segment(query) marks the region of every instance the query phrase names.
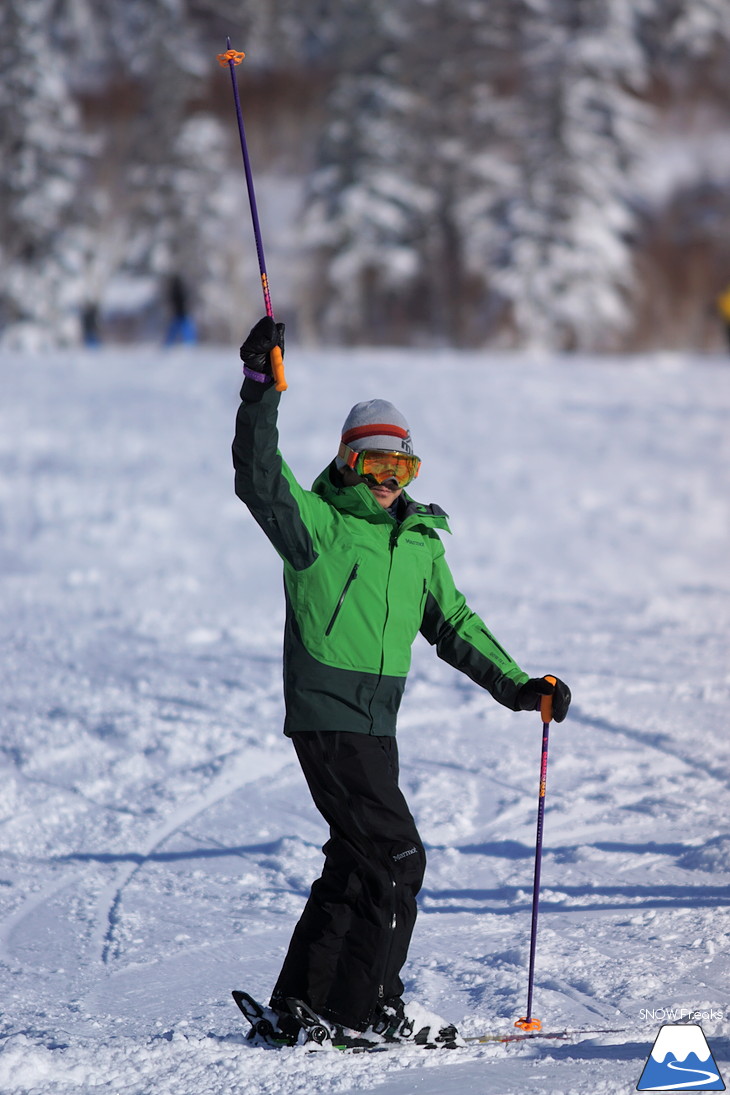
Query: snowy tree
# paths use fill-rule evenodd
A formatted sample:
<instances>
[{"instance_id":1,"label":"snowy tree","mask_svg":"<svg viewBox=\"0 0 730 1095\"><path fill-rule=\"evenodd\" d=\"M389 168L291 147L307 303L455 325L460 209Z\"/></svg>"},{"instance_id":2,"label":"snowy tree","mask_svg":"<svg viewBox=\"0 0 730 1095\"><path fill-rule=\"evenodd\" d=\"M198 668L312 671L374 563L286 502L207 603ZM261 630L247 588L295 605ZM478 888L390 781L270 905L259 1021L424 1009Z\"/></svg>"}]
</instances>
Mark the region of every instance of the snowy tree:
<instances>
[{"instance_id":1,"label":"snowy tree","mask_svg":"<svg viewBox=\"0 0 730 1095\"><path fill-rule=\"evenodd\" d=\"M455 8L438 0L405 0L395 8L378 3L353 12L346 4L333 13L328 48L338 63L328 113L332 120L321 148L321 167L314 179L309 224L323 264L320 276L312 281L314 328L337 338L416 341L425 337L470 344L496 338L544 347L606 349L630 338L643 287L637 284L636 246L640 229L633 166L639 161L655 118L656 65L678 61L679 80L692 59L718 57L730 17L726 0L612 0L473 0Z\"/></svg>"},{"instance_id":2,"label":"snowy tree","mask_svg":"<svg viewBox=\"0 0 730 1095\"><path fill-rule=\"evenodd\" d=\"M483 256L491 250L495 234L494 210L499 198L513 183L513 158L511 154L512 104L511 57L506 48L514 5L503 0L473 0L455 12L431 0L412 0L407 14L407 32L400 61L406 81L412 81L419 92L415 108L403 123L410 136L409 157L411 176L430 194L431 202L419 226L419 275L418 298L422 303L420 319L432 337L458 345L478 343L496 322L500 306Z\"/></svg>"},{"instance_id":3,"label":"snowy tree","mask_svg":"<svg viewBox=\"0 0 730 1095\"><path fill-rule=\"evenodd\" d=\"M533 0L529 3L472 2L454 10L435 0L408 0L394 12L390 6L369 5L372 27L357 34L358 47L343 68L332 99L333 120L314 192L313 221L325 250L328 289L325 314L353 337L402 337L396 315L415 318L427 335L458 343L479 341L505 327L510 310L515 339L549 346L605 346L630 319L632 217L626 191L626 171L647 120L638 96L646 81L646 60L638 41L641 6L622 0L608 6L598 0Z\"/></svg>"},{"instance_id":4,"label":"snowy tree","mask_svg":"<svg viewBox=\"0 0 730 1095\"><path fill-rule=\"evenodd\" d=\"M386 6L382 2L364 6L348 2L334 16L333 50L339 55L339 76L328 104L328 122L320 150L320 168L312 180L306 238L319 251L322 263L320 276L312 282L320 288L316 299L311 302L317 333L336 340L378 339L376 331L383 318L378 312L381 278L393 286L413 276L414 247L410 245L417 226L411 213L420 196L411 193L404 175L392 169L401 145L401 129L394 120L409 95L388 77L388 53L396 47L389 43L384 21Z\"/></svg>"},{"instance_id":5,"label":"snowy tree","mask_svg":"<svg viewBox=\"0 0 730 1095\"><path fill-rule=\"evenodd\" d=\"M0 295L0 334L5 340L67 342L78 336L78 313L85 299L104 305L112 288L130 284L147 302L148 334L161 322L159 290L175 272L195 288L202 321L209 335L225 337L238 328L250 240L228 81L214 60L229 33L248 58L239 75L257 179L265 178L274 227L294 224L286 245L286 281L307 264L292 310L302 333L334 341L534 344L549 347L606 349L637 336L636 313L644 309L653 267L640 249L670 245L651 225L668 224L641 188L641 154L656 119L681 141L696 103L711 103L708 132L720 132L727 116L725 75L730 57L730 4L725 0L471 0L455 5L442 0L310 0L240 0L130 0L103 6L95 0L5 0L0 10L1 256L6 273ZM686 179L681 202L688 233L708 179ZM705 240L713 269L725 269L726 233L712 231ZM308 214L296 221L291 194L309 180ZM721 192L725 184L720 156L709 180ZM681 291L659 278L664 296Z\"/></svg>"},{"instance_id":6,"label":"snowy tree","mask_svg":"<svg viewBox=\"0 0 730 1095\"><path fill-rule=\"evenodd\" d=\"M641 211L641 232L636 242L636 260L641 276L634 323L638 344L715 349L724 341L724 327L714 302L730 280L730 108L727 93L727 72L730 65L730 7L725 0L666 0L657 4L644 23L642 39L651 63L656 123L638 164L634 180Z\"/></svg>"},{"instance_id":7,"label":"snowy tree","mask_svg":"<svg viewBox=\"0 0 730 1095\"><path fill-rule=\"evenodd\" d=\"M375 4L358 13L362 23L353 34L351 14L337 49L341 62L329 106L330 123L321 151L322 166L314 181L310 214L311 238L320 245L325 262L322 324L334 328L332 335L378 341L433 338L460 343L470 340L474 285L464 258L470 233L468 199L478 181L484 191L500 173L495 154L485 151L495 128L483 55L502 5L478 0L453 12L430 0L407 0L401 5Z\"/></svg>"},{"instance_id":8,"label":"snowy tree","mask_svg":"<svg viewBox=\"0 0 730 1095\"><path fill-rule=\"evenodd\" d=\"M0 10L0 100L3 116L0 150L4 166L1 195L2 256L7 275L0 298L2 338L26 344L72 342L80 338L80 313L86 301L104 307L110 287L123 274L139 301L153 302L174 272L196 287L203 325L212 333L220 330L229 309L220 288L232 260L223 227L230 203L226 204L227 138L217 117L193 104L215 64L215 52L206 53L198 40L184 0L128 0L104 10L90 0L10 0ZM164 321L157 301L158 325Z\"/></svg>"},{"instance_id":9,"label":"snowy tree","mask_svg":"<svg viewBox=\"0 0 730 1095\"><path fill-rule=\"evenodd\" d=\"M76 88L86 97L91 86L93 110L85 121L95 140L95 155L85 179L88 230L94 241L85 270L84 295L102 304L129 293L138 308L145 303L151 313L147 333L159 336L167 302L162 298L171 276L179 276L193 292L197 315L207 333L219 333L226 310L222 289L227 266L224 221L227 209L223 181L227 167L226 138L220 120L196 104L211 73L218 75L214 49L205 49L186 0L128 0L103 12L86 0L68 3L63 27ZM96 102L107 107L101 114Z\"/></svg>"},{"instance_id":10,"label":"snowy tree","mask_svg":"<svg viewBox=\"0 0 730 1095\"><path fill-rule=\"evenodd\" d=\"M0 336L5 344L39 347L75 340L77 327L75 312L80 302L79 279L86 242L83 228L79 188L89 148L81 131L80 114L68 90L63 65L51 39L53 0L6 0L0 8L0 158L4 166L0 182L0 258L5 274L0 292Z\"/></svg>"},{"instance_id":11,"label":"snowy tree","mask_svg":"<svg viewBox=\"0 0 730 1095\"><path fill-rule=\"evenodd\" d=\"M724 0L670 0L662 9L663 18L670 25L666 43L672 50L694 58L706 58L724 47L725 56L730 37L730 5Z\"/></svg>"},{"instance_id":12,"label":"snowy tree","mask_svg":"<svg viewBox=\"0 0 730 1095\"><path fill-rule=\"evenodd\" d=\"M134 280L147 284L153 300L172 274L180 276L192 286L206 280L212 272L206 265L207 250L200 245L200 234L217 210L212 199L221 165L219 124L205 115L191 115L191 105L212 58L204 59L186 20L183 0L129 0L123 5L115 6L102 30L110 83L118 91L119 105L96 131L100 147L90 185L95 197L97 248L89 277L97 297L102 299L109 280L121 271Z\"/></svg>"},{"instance_id":13,"label":"snowy tree","mask_svg":"<svg viewBox=\"0 0 730 1095\"><path fill-rule=\"evenodd\" d=\"M648 112L637 96L647 82L646 58L639 44L640 5L624 0L607 5L601 0L531 0L520 22L518 50L522 120L517 136L520 178L518 190L503 201L502 246L497 254L495 282L512 303L519 340L547 348L605 349L613 344L630 323L633 268L631 241L633 226L626 174L648 124Z\"/></svg>"}]
</instances>

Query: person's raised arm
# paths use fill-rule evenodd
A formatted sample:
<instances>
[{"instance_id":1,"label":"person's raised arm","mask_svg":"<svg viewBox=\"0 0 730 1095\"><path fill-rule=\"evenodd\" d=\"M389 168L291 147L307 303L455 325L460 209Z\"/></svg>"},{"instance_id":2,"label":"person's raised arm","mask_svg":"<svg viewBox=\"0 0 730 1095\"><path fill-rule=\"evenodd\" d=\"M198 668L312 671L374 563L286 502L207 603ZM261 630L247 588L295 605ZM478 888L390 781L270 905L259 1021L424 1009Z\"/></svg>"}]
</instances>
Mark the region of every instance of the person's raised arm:
<instances>
[{"instance_id":1,"label":"person's raised arm","mask_svg":"<svg viewBox=\"0 0 730 1095\"><path fill-rule=\"evenodd\" d=\"M232 451L235 474L235 490L282 558L299 571L309 566L318 558L315 546L317 518L326 519L326 513L319 514L323 504L299 485L278 449L277 412L281 396L272 381L271 350L275 345L284 350L284 325L264 316L252 329L239 351L244 364L244 377Z\"/></svg>"}]
</instances>

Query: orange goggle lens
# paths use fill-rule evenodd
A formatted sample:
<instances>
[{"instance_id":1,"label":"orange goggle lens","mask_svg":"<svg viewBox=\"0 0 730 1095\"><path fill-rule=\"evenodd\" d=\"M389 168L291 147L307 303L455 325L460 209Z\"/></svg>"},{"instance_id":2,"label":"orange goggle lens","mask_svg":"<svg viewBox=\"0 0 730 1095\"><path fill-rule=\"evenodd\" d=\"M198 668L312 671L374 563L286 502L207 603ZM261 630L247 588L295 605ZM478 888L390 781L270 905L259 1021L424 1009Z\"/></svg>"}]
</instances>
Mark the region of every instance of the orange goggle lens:
<instances>
[{"instance_id":1,"label":"orange goggle lens","mask_svg":"<svg viewBox=\"0 0 730 1095\"><path fill-rule=\"evenodd\" d=\"M339 456L352 468L367 481L375 485L379 485L394 479L400 489L406 486L418 475L421 462L419 458L413 455L396 451L378 450L365 450L358 452L341 443Z\"/></svg>"}]
</instances>

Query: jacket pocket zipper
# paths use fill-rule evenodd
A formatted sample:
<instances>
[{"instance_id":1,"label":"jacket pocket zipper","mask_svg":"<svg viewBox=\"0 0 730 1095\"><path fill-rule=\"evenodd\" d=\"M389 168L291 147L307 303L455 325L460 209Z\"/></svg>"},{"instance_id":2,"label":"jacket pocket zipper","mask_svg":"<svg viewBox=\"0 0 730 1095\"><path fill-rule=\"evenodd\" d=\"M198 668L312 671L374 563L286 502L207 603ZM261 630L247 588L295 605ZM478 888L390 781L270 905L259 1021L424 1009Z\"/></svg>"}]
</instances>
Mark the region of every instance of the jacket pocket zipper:
<instances>
[{"instance_id":1,"label":"jacket pocket zipper","mask_svg":"<svg viewBox=\"0 0 730 1095\"><path fill-rule=\"evenodd\" d=\"M359 563L355 563L348 577L325 631L325 637L329 636L333 628L350 587L357 576L359 567Z\"/></svg>"}]
</instances>

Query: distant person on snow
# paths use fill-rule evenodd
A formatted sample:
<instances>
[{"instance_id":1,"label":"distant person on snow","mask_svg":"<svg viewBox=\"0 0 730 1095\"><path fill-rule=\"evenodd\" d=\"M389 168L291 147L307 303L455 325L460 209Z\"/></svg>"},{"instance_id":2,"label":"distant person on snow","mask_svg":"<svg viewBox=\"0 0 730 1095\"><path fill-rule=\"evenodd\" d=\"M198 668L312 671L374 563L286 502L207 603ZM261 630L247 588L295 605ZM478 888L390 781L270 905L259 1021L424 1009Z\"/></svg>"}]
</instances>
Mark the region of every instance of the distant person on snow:
<instances>
[{"instance_id":1,"label":"distant person on snow","mask_svg":"<svg viewBox=\"0 0 730 1095\"><path fill-rule=\"evenodd\" d=\"M175 275L170 279L168 287L168 297L171 315L164 343L167 347L180 343L186 345L194 345L197 341L197 331L195 323L190 313L189 298L187 288L181 277Z\"/></svg>"},{"instance_id":2,"label":"distant person on snow","mask_svg":"<svg viewBox=\"0 0 730 1095\"><path fill-rule=\"evenodd\" d=\"M442 657L512 711L537 711L542 696L552 694L555 721L565 719L571 696L565 683L529 678L468 606L452 579L438 530L448 530L446 513L436 505L421 504L404 491L420 470L405 417L388 401L377 399L355 405L345 420L338 454L307 491L301 487L278 451L277 412L280 397L272 383L269 353L277 345L284 349L284 325L263 317L251 331L240 349L245 373L233 447L236 491L283 560L286 606L284 645L285 734L291 738L315 804L331 828L322 876L314 883L271 997L282 1031L286 1031L290 999L301 1000L322 1018L336 1037L458 1040L457 1031L416 1004L403 1002L401 977L416 917L416 900L427 866L423 844L398 783L396 720L409 669L412 643L419 631Z\"/></svg>"},{"instance_id":3,"label":"distant person on snow","mask_svg":"<svg viewBox=\"0 0 730 1095\"><path fill-rule=\"evenodd\" d=\"M83 306L81 313L81 325L83 344L89 348L98 348L101 344L101 340L99 314L99 308L96 302L90 301Z\"/></svg>"},{"instance_id":4,"label":"distant person on snow","mask_svg":"<svg viewBox=\"0 0 730 1095\"><path fill-rule=\"evenodd\" d=\"M730 284L726 289L719 294L716 299L716 303L718 311L724 323L726 337L730 348Z\"/></svg>"}]
</instances>

